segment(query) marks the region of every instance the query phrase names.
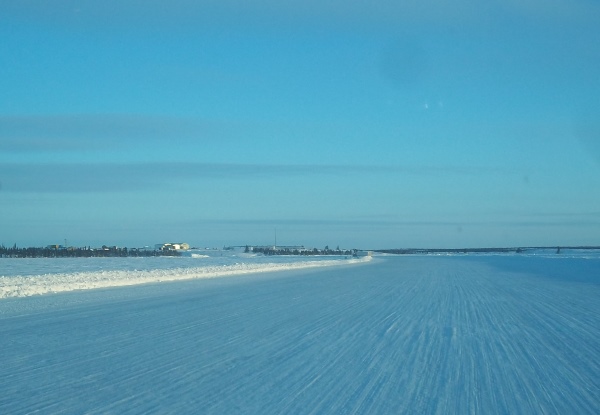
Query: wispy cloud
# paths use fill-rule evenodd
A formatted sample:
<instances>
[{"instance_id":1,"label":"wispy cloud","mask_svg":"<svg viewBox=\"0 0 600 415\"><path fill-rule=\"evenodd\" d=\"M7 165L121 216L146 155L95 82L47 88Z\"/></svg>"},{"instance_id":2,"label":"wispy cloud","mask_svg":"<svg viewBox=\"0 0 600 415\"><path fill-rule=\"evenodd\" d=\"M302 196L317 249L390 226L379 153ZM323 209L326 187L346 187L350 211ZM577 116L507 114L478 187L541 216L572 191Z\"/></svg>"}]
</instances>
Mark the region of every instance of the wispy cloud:
<instances>
[{"instance_id":1,"label":"wispy cloud","mask_svg":"<svg viewBox=\"0 0 600 415\"><path fill-rule=\"evenodd\" d=\"M0 165L0 179L3 191L14 192L99 192L124 191L157 187L162 187L175 181L193 181L214 179L275 177L301 175L340 174L355 172L367 172L375 168L356 166L321 166L299 165L268 165L157 162L153 163L99 163L93 164L71 163L7 163Z\"/></svg>"},{"instance_id":2,"label":"wispy cloud","mask_svg":"<svg viewBox=\"0 0 600 415\"><path fill-rule=\"evenodd\" d=\"M162 140L175 142L193 139L223 138L227 133L229 128L224 122L198 120L190 118L138 115L105 114L103 115L64 115L42 116L0 116L0 151L6 152L35 153L92 150L141 144Z\"/></svg>"},{"instance_id":3,"label":"wispy cloud","mask_svg":"<svg viewBox=\"0 0 600 415\"><path fill-rule=\"evenodd\" d=\"M184 221L186 225L219 224L226 224L244 226L283 227L293 228L300 227L393 227L404 228L408 227L427 228L434 227L438 228L443 227L456 228L460 227L471 228L494 227L505 226L511 228L540 228L570 226L578 227L593 226L600 226L600 214L593 215L577 218L572 217L538 218L515 220L496 218L488 219L478 213L477 218L463 219L454 219L450 218L429 220L416 218L409 220L396 217L380 218L347 218L341 219L333 217L321 218L295 218L285 217L270 219L253 218L249 219L228 219L224 218L214 219L200 219Z\"/></svg>"},{"instance_id":4,"label":"wispy cloud","mask_svg":"<svg viewBox=\"0 0 600 415\"><path fill-rule=\"evenodd\" d=\"M564 19L567 18L590 18L594 15L597 15L600 10L599 5L595 2L583 0L504 0L498 3L498 6L510 12L527 16L558 18Z\"/></svg>"},{"instance_id":5,"label":"wispy cloud","mask_svg":"<svg viewBox=\"0 0 600 415\"><path fill-rule=\"evenodd\" d=\"M475 0L409 0L405 1L383 0L375 2L367 0L332 0L324 2L319 0L293 0L289 1L265 0L248 1L230 0L173 0L168 2L161 0L148 0L143 3L143 8L139 8L139 2L128 0L96 2L92 1L60 0L49 2L41 0L23 0L1 3L0 14L47 20L50 19L58 24L64 23L84 25L97 24L164 24L168 25L198 23L207 26L226 23L241 23L266 26L287 26L291 23L300 24L306 23L333 26L341 24L391 26L400 22L421 23L451 23L475 21L501 10L531 16L550 16L554 18L564 18L570 16L585 18L598 12L598 5L591 1L581 0L518 0L483 2Z\"/></svg>"},{"instance_id":6,"label":"wispy cloud","mask_svg":"<svg viewBox=\"0 0 600 415\"><path fill-rule=\"evenodd\" d=\"M482 167L373 166L367 165L332 165L302 164L292 165L196 163L182 162L150 162L146 163L6 163L0 164L0 190L10 192L114 192L163 187L174 182L188 182L219 179L268 179L288 177L338 176L345 179L362 175L379 175L383 178L387 175L479 175L483 173L494 174L501 170Z\"/></svg>"}]
</instances>

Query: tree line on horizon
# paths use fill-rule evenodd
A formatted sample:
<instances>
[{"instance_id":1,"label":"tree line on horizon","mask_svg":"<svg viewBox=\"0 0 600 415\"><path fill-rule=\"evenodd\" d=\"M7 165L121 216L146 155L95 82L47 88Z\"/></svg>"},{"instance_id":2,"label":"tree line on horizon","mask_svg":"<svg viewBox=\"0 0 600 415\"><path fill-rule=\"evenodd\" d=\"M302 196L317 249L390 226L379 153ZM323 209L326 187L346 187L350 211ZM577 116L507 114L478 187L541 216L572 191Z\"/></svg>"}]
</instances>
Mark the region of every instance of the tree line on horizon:
<instances>
[{"instance_id":1,"label":"tree line on horizon","mask_svg":"<svg viewBox=\"0 0 600 415\"><path fill-rule=\"evenodd\" d=\"M94 257L146 257L169 256L180 256L180 252L173 250L150 250L133 248L110 246L102 246L101 248L81 247L68 247L68 248L56 246L42 247L35 247L19 248L16 244L12 247L0 246L0 258L64 258L81 257L85 258Z\"/></svg>"},{"instance_id":2,"label":"tree line on horizon","mask_svg":"<svg viewBox=\"0 0 600 415\"><path fill-rule=\"evenodd\" d=\"M284 247L280 248L276 247L251 247L247 245L245 248L244 252L249 253L249 252L258 253L265 255L304 255L308 256L313 255L354 255L354 250L343 250L338 247L335 249L330 249L328 245L323 249L314 248L312 249L308 249L288 248Z\"/></svg>"}]
</instances>

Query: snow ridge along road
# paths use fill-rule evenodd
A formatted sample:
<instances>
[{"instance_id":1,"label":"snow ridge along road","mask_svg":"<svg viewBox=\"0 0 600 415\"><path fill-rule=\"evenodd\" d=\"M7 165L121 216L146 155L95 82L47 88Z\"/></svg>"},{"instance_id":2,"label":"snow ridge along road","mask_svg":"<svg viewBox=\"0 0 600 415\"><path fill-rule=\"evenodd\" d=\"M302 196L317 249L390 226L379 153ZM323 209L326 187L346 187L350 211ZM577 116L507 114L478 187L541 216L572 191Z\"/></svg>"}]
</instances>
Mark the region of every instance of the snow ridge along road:
<instances>
[{"instance_id":1,"label":"snow ridge along road","mask_svg":"<svg viewBox=\"0 0 600 415\"><path fill-rule=\"evenodd\" d=\"M253 261L206 265L194 267L187 267L144 270L124 270L120 269L84 272L58 273L39 275L0 276L0 299L12 297L25 297L50 293L136 285L161 282L168 282L194 279L224 277L261 272L269 272L344 265L353 264L369 261L371 257L364 258L304 260L280 262L259 262ZM169 259L170 263L179 259ZM230 256L229 261L237 259ZM71 262L83 260L78 258Z\"/></svg>"},{"instance_id":2,"label":"snow ridge along road","mask_svg":"<svg viewBox=\"0 0 600 415\"><path fill-rule=\"evenodd\" d=\"M145 413L276 414L600 414L600 260L499 257L385 257L362 265L119 288L0 300L0 414L45 413L132 414Z\"/></svg>"}]
</instances>

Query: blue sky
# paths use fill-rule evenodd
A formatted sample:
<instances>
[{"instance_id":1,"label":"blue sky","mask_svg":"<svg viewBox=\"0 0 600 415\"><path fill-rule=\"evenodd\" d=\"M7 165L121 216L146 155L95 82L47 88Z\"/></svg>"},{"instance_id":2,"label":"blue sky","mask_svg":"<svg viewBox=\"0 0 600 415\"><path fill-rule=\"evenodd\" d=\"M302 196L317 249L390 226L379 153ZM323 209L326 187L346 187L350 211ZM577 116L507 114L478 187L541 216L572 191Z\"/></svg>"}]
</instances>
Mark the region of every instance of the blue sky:
<instances>
[{"instance_id":1,"label":"blue sky","mask_svg":"<svg viewBox=\"0 0 600 415\"><path fill-rule=\"evenodd\" d=\"M600 245L600 3L591 0L459 1L426 0L422 1L245 1L23 1L0 1L0 227L0 244L27 246L53 244L143 246L165 241L185 241L197 246L272 244L276 228L279 244L370 248L556 245Z\"/></svg>"}]
</instances>

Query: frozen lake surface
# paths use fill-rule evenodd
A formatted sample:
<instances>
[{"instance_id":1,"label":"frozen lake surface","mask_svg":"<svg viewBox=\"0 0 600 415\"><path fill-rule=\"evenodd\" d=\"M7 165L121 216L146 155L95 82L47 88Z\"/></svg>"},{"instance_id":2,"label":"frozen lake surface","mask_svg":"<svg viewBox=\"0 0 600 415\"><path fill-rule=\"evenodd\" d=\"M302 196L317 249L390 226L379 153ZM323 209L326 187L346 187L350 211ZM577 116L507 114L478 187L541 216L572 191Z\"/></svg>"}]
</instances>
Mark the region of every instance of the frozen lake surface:
<instances>
[{"instance_id":1,"label":"frozen lake surface","mask_svg":"<svg viewBox=\"0 0 600 415\"><path fill-rule=\"evenodd\" d=\"M186 413L221 414L543 414L600 414L600 258L493 256L434 257L426 256L385 257L366 263L235 276L0 299L0 414L44 413L91 414ZM57 270L56 275L80 272Z\"/></svg>"}]
</instances>

